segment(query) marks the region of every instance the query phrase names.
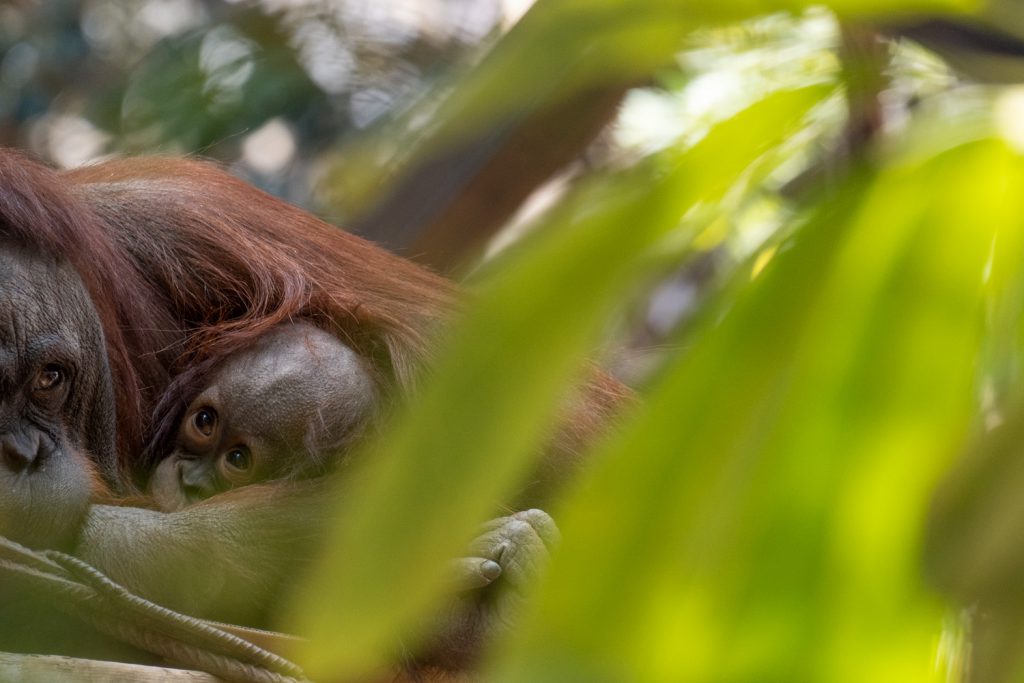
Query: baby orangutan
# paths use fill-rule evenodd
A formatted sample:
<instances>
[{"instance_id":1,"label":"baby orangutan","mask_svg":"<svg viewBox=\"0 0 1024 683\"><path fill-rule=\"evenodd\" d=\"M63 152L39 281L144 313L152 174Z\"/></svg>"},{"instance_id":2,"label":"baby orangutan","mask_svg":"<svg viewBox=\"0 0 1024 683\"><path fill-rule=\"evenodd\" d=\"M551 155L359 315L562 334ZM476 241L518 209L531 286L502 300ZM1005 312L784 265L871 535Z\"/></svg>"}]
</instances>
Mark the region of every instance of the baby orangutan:
<instances>
[{"instance_id":1,"label":"baby orangutan","mask_svg":"<svg viewBox=\"0 0 1024 683\"><path fill-rule=\"evenodd\" d=\"M174 511L229 489L270 480L309 478L325 474L360 434L374 411L377 396L376 385L357 354L334 336L311 325L300 322L275 328L253 347L233 355L217 370L187 409L179 425L172 452L158 464L148 484L153 501L161 510Z\"/></svg>"}]
</instances>

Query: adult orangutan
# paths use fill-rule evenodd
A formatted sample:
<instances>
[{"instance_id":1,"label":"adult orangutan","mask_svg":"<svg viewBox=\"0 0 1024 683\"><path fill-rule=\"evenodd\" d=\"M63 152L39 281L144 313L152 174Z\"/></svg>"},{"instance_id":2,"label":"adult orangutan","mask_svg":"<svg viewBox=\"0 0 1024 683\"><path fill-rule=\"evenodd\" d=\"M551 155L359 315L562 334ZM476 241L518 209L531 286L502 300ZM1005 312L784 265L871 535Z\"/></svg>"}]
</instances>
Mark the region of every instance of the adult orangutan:
<instances>
[{"instance_id":1,"label":"adult orangutan","mask_svg":"<svg viewBox=\"0 0 1024 683\"><path fill-rule=\"evenodd\" d=\"M0 311L0 462L4 491L0 531L41 547L63 543L79 528L75 552L142 595L191 615L259 625L316 544L315 520L329 489L316 481L244 487L170 514L132 507L84 506L87 495L102 486L115 495L136 494L176 431L184 411L214 367L253 346L268 330L293 321L305 321L339 338L361 358L383 406L409 390L429 356L434 332L457 304L455 285L249 186L210 164L166 158L120 160L58 174L13 152L0 153L0 252L11 268L1 271ZM604 424L624 392L617 383L598 375L590 383L517 506L538 505L571 472L582 443ZM551 533L546 517L534 511L488 529L474 552L485 553L500 542L539 547ZM487 621L468 617L424 657L443 664L462 665ZM494 577L495 564L485 557L477 565L482 585ZM56 516L65 521L55 526L24 522ZM108 391L113 381L117 442L108 437L116 429ZM53 338L63 353L45 351ZM86 418L79 407L93 408Z\"/></svg>"}]
</instances>

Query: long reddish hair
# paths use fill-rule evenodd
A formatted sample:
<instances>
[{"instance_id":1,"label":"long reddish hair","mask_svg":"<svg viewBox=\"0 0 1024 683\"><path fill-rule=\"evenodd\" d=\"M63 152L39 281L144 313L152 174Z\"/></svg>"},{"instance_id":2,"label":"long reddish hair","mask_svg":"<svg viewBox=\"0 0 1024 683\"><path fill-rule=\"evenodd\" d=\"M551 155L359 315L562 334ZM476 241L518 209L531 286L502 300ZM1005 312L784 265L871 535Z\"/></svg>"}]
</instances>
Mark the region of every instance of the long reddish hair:
<instances>
[{"instance_id":1,"label":"long reddish hair","mask_svg":"<svg viewBox=\"0 0 1024 683\"><path fill-rule=\"evenodd\" d=\"M57 174L13 152L0 155L0 234L68 258L81 274L103 321L118 397L121 469L124 479L138 481L154 462L140 455L147 441L154 458L212 366L249 345L274 325L305 319L337 335L369 361L384 392L409 390L428 361L439 327L458 307L459 293L455 284L238 180L215 165L201 161L162 157L120 159ZM554 450L570 456L605 423L627 392L619 383L596 371L554 439Z\"/></svg>"},{"instance_id":2,"label":"long reddish hair","mask_svg":"<svg viewBox=\"0 0 1024 683\"><path fill-rule=\"evenodd\" d=\"M299 319L309 320L337 335L371 362L383 387L409 387L427 358L438 323L451 314L456 301L456 287L449 281L320 220L237 179L211 163L173 158L156 157L115 160L65 173L73 194L90 205L120 249L128 255L160 304L153 317L169 318L176 333L166 371L174 379L150 408L158 412L147 433L152 442L163 439L213 363L248 346L269 329L281 323Z\"/></svg>"}]
</instances>

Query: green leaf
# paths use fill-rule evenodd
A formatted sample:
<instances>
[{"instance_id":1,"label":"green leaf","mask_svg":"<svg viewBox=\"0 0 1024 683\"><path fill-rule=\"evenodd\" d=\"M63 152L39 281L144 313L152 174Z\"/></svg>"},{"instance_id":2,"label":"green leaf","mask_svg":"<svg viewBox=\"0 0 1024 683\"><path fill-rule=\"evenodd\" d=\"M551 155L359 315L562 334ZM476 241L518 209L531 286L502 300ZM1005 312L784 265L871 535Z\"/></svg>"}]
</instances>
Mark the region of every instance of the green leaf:
<instances>
[{"instance_id":1,"label":"green leaf","mask_svg":"<svg viewBox=\"0 0 1024 683\"><path fill-rule=\"evenodd\" d=\"M941 629L941 606L923 587L918 562L924 514L936 478L962 443L973 413L974 372L982 345L983 282L993 237L999 230L1020 230L1010 189L1024 180L1020 163L1000 141L983 140L853 180L796 231L763 272L751 281L738 282L694 337L693 347L668 371L632 424L596 458L598 464L580 494L557 516L565 538L537 603L513 647L496 664L493 681L894 681L946 680L934 657Z\"/></svg>"},{"instance_id":2,"label":"green leaf","mask_svg":"<svg viewBox=\"0 0 1024 683\"><path fill-rule=\"evenodd\" d=\"M805 113L830 90L819 87L777 93L720 125L690 151L674 153L591 189L539 231L539 238L478 289L463 322L454 329L432 377L410 407L364 459L367 465L349 495L326 557L298 603L297 628L313 642L301 655L313 677L363 673L396 645L398 636L427 613L446 587L448 560L462 554L478 523L493 513L531 466L605 320L644 271L645 256L697 201L716 202L751 162L798 130Z\"/></svg>"}]
</instances>

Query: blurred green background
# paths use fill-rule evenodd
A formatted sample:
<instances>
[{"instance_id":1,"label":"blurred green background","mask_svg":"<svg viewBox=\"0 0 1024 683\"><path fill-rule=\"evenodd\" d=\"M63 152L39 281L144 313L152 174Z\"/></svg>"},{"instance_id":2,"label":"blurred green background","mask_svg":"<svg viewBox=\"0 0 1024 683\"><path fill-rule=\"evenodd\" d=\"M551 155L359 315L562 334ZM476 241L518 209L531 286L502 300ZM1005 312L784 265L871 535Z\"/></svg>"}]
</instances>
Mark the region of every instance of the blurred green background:
<instances>
[{"instance_id":1,"label":"blurred green background","mask_svg":"<svg viewBox=\"0 0 1024 683\"><path fill-rule=\"evenodd\" d=\"M474 301L446 338L431 379L371 450L369 470L288 624L312 637L300 657L314 676L341 680L378 664L394 631L418 622L443 598L444 568L527 472L561 402L590 359L598 359L642 398L595 447L583 481L564 492L553 514L565 538L516 630L488 652L486 678L499 681L1017 681L1024 641L1024 531L1020 323L1024 300L1024 88L1024 10L1014 1L838 0L828 5L752 0L454 0L205 2L201 0L42 1L0 5L0 139L66 168L119 152L189 153L217 158L243 178L398 252L468 282Z\"/></svg>"}]
</instances>

